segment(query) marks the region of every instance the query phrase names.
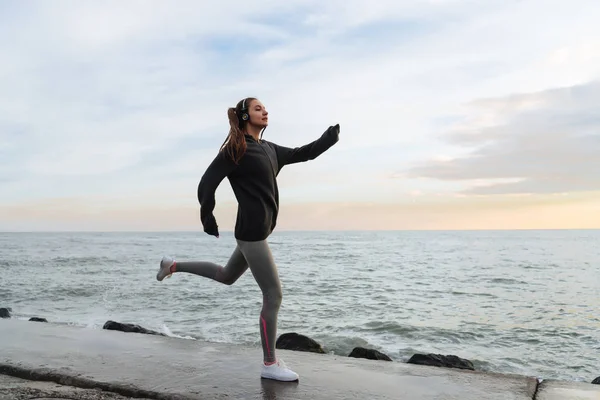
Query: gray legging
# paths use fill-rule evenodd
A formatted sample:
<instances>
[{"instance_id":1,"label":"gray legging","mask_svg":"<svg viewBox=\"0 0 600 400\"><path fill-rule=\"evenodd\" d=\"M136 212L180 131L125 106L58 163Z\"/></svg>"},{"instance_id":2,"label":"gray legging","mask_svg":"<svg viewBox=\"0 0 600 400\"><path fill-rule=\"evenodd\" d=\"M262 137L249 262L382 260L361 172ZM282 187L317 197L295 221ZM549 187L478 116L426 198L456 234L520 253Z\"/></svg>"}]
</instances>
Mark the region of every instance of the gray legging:
<instances>
[{"instance_id":1,"label":"gray legging","mask_svg":"<svg viewBox=\"0 0 600 400\"><path fill-rule=\"evenodd\" d=\"M214 263L201 261L176 262L175 272L185 272L203 276L228 285L235 283L249 267L263 294L263 303L259 322L264 359L268 363L276 361L275 350L275 344L277 328L277 318L282 299L282 291L277 269L271 252L266 240L249 242L237 240L237 246L226 265L222 266Z\"/></svg>"}]
</instances>

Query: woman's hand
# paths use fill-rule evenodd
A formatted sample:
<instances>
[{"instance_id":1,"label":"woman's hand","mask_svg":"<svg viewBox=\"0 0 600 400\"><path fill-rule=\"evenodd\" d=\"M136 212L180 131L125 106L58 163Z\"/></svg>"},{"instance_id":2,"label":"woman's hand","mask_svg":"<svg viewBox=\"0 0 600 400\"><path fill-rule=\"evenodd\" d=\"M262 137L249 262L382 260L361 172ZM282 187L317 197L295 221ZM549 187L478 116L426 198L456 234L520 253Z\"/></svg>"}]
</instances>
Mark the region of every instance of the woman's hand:
<instances>
[{"instance_id":1,"label":"woman's hand","mask_svg":"<svg viewBox=\"0 0 600 400\"><path fill-rule=\"evenodd\" d=\"M218 226L215 217L211 214L211 215L206 217L204 221L202 221L204 229L204 232L210 235L214 236L218 238L219 236Z\"/></svg>"}]
</instances>

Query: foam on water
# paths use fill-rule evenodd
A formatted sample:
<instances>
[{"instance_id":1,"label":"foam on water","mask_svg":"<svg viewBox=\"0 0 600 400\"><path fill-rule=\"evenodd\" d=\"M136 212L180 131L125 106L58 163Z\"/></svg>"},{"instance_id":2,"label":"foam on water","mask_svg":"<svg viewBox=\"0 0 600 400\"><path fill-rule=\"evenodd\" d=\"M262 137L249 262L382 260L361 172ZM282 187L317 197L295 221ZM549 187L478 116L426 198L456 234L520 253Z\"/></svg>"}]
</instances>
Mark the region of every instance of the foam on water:
<instances>
[{"instance_id":1,"label":"foam on water","mask_svg":"<svg viewBox=\"0 0 600 400\"><path fill-rule=\"evenodd\" d=\"M193 337L188 335L179 335L175 334L170 330L168 326L162 324L160 328L159 332L166 334L167 336L182 339L195 340L197 339Z\"/></svg>"}]
</instances>

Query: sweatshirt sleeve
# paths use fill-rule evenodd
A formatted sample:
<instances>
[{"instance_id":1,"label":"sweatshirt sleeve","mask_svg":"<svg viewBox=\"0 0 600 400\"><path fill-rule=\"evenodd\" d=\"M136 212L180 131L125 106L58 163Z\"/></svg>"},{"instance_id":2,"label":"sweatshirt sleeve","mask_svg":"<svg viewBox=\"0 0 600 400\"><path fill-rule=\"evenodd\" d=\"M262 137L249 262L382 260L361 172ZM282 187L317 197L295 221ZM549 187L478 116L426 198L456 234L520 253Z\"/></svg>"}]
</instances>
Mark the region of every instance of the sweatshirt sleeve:
<instances>
[{"instance_id":1,"label":"sweatshirt sleeve","mask_svg":"<svg viewBox=\"0 0 600 400\"><path fill-rule=\"evenodd\" d=\"M339 141L339 125L331 126L322 134L320 138L310 143L300 147L292 148L276 145L275 148L277 154L279 169L286 165L313 160L323 153Z\"/></svg>"},{"instance_id":2,"label":"sweatshirt sleeve","mask_svg":"<svg viewBox=\"0 0 600 400\"><path fill-rule=\"evenodd\" d=\"M200 206L200 216L205 232L209 234L218 236L218 227L213 212L215 205L215 194L218 187L224 178L228 176L236 168L236 164L228 157L224 151L220 151L208 167L201 179L198 186L197 196Z\"/></svg>"}]
</instances>

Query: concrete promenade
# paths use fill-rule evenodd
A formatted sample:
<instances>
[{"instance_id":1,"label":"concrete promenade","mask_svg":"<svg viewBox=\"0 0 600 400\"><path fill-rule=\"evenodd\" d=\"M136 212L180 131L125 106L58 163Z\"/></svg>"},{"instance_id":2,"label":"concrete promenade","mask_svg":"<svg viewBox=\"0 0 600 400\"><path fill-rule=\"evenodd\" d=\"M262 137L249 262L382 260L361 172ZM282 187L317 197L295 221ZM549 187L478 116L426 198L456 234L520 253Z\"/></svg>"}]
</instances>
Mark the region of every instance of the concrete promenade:
<instances>
[{"instance_id":1,"label":"concrete promenade","mask_svg":"<svg viewBox=\"0 0 600 400\"><path fill-rule=\"evenodd\" d=\"M278 350L280 356L300 374L300 382L286 383L260 379L261 349L141 334L63 326L36 322L0 319L0 374L29 379L32 387L43 381L89 390L79 398L102 399L123 398L115 395L148 399L355 399L436 400L440 399L483 400L523 400L536 398L540 400L600 400L600 385L579 383L544 381L539 385L534 377L494 374L444 368L413 365L397 362L375 361L338 356ZM24 381L10 381L18 390L23 390ZM0 399L7 395L0 390Z\"/></svg>"}]
</instances>

